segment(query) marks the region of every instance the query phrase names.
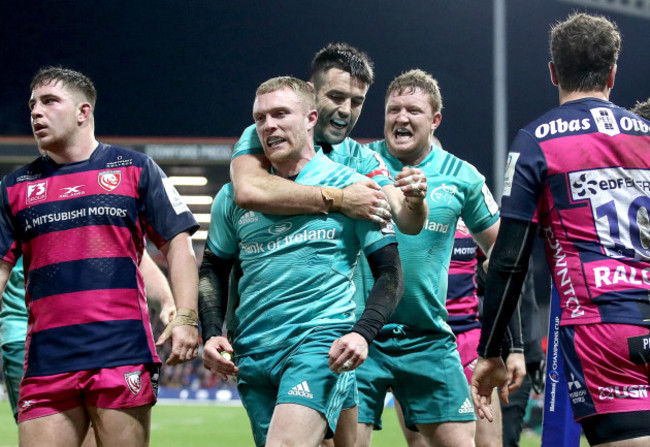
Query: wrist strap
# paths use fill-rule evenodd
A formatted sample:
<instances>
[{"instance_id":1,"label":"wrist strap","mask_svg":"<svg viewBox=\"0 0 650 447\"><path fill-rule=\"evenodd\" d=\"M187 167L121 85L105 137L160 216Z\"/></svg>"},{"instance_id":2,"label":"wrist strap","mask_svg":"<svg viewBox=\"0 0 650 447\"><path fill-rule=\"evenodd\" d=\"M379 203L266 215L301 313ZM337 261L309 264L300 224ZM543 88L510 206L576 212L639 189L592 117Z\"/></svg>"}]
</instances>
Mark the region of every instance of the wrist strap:
<instances>
[{"instance_id":1,"label":"wrist strap","mask_svg":"<svg viewBox=\"0 0 650 447\"><path fill-rule=\"evenodd\" d=\"M327 212L339 212L342 208L343 202L343 198L344 194L342 189L326 187L321 187L321 194L325 203L327 207Z\"/></svg>"}]
</instances>

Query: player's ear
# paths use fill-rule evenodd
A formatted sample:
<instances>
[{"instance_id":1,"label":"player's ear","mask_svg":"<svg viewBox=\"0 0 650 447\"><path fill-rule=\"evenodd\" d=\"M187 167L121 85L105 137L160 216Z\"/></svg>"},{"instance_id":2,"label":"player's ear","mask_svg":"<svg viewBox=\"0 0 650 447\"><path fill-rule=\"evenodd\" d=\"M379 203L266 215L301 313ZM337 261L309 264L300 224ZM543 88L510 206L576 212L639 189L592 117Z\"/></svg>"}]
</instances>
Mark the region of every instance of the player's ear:
<instances>
[{"instance_id":1,"label":"player's ear","mask_svg":"<svg viewBox=\"0 0 650 447\"><path fill-rule=\"evenodd\" d=\"M609 75L607 86L608 89L612 89L614 85L615 81L615 77L617 70L617 64L614 64L614 66L611 71Z\"/></svg>"},{"instance_id":2,"label":"player's ear","mask_svg":"<svg viewBox=\"0 0 650 447\"><path fill-rule=\"evenodd\" d=\"M315 109L310 109L307 114L308 129L312 129L315 126L318 119L318 111Z\"/></svg>"},{"instance_id":3,"label":"player's ear","mask_svg":"<svg viewBox=\"0 0 650 447\"><path fill-rule=\"evenodd\" d=\"M77 119L80 124L83 122L90 120L92 115L93 109L91 104L87 102L83 102L79 104L78 108Z\"/></svg>"},{"instance_id":4,"label":"player's ear","mask_svg":"<svg viewBox=\"0 0 650 447\"><path fill-rule=\"evenodd\" d=\"M431 131L435 131L439 126L441 123L442 118L442 114L440 112L436 112L433 117L431 128Z\"/></svg>"},{"instance_id":5,"label":"player's ear","mask_svg":"<svg viewBox=\"0 0 650 447\"><path fill-rule=\"evenodd\" d=\"M549 61L548 65L551 79L551 81L555 86L559 86L559 83L555 66L553 62Z\"/></svg>"}]
</instances>

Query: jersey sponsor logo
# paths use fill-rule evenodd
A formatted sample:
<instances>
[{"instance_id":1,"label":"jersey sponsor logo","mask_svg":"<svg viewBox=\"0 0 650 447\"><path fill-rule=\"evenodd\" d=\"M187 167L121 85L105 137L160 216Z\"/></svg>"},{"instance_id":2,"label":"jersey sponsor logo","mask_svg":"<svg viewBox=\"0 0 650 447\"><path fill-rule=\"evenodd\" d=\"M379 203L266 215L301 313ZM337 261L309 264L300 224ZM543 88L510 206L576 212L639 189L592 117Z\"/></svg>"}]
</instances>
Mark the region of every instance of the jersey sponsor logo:
<instances>
[{"instance_id":1,"label":"jersey sponsor logo","mask_svg":"<svg viewBox=\"0 0 650 447\"><path fill-rule=\"evenodd\" d=\"M27 181L32 181L41 178L42 174L27 174L25 175L21 175L16 178L16 182L19 183Z\"/></svg>"},{"instance_id":2,"label":"jersey sponsor logo","mask_svg":"<svg viewBox=\"0 0 650 447\"><path fill-rule=\"evenodd\" d=\"M67 187L61 188L60 191L62 191L59 196L59 198L68 198L80 196L85 194L85 191L80 189L81 188L86 185L76 185L78 186Z\"/></svg>"},{"instance_id":3,"label":"jersey sponsor logo","mask_svg":"<svg viewBox=\"0 0 650 447\"><path fill-rule=\"evenodd\" d=\"M455 197L457 190L455 185L451 185L442 184L441 186L434 188L431 192L429 196L434 203L438 203L446 205L450 205Z\"/></svg>"},{"instance_id":4,"label":"jersey sponsor logo","mask_svg":"<svg viewBox=\"0 0 650 447\"><path fill-rule=\"evenodd\" d=\"M568 185L571 199L576 202L588 200L591 207L591 211L599 241L608 256L616 258L626 257L638 260L650 260L650 169L627 169L620 167L606 168L572 172L568 174Z\"/></svg>"},{"instance_id":5,"label":"jersey sponsor logo","mask_svg":"<svg viewBox=\"0 0 650 447\"><path fill-rule=\"evenodd\" d=\"M563 306L571 311L571 318L583 316L584 312L578 299L571 279L569 275L567 256L560 242L555 236L550 227L544 227L543 233L547 240L548 247L552 252L554 263L553 273L555 277L554 282L561 297L564 301Z\"/></svg>"},{"instance_id":6,"label":"jersey sponsor logo","mask_svg":"<svg viewBox=\"0 0 650 447\"><path fill-rule=\"evenodd\" d=\"M625 265L619 265L613 270L605 266L592 268L596 287L615 285L622 283L634 285L650 286L650 268L639 269Z\"/></svg>"},{"instance_id":7,"label":"jersey sponsor logo","mask_svg":"<svg viewBox=\"0 0 650 447\"><path fill-rule=\"evenodd\" d=\"M423 228L425 230L446 234L449 230L450 223L446 223L448 224L438 223L434 222L427 219Z\"/></svg>"},{"instance_id":8,"label":"jersey sponsor logo","mask_svg":"<svg viewBox=\"0 0 650 447\"><path fill-rule=\"evenodd\" d=\"M573 373L570 373L570 380L568 380L568 384L569 396L573 404L582 403L586 401L587 390L586 390L581 382L577 379Z\"/></svg>"},{"instance_id":9,"label":"jersey sponsor logo","mask_svg":"<svg viewBox=\"0 0 650 447\"><path fill-rule=\"evenodd\" d=\"M602 107L598 107L590 110L590 111L595 122L597 128L599 132L610 136L614 136L620 134L620 130L617 123L614 115L611 109Z\"/></svg>"},{"instance_id":10,"label":"jersey sponsor logo","mask_svg":"<svg viewBox=\"0 0 650 447\"><path fill-rule=\"evenodd\" d=\"M295 233L288 234L280 236L273 240L264 242L239 242L240 249L247 254L258 254L283 248L293 244L299 244L313 240L333 240L337 237L335 228L329 229L305 230Z\"/></svg>"},{"instance_id":11,"label":"jersey sponsor logo","mask_svg":"<svg viewBox=\"0 0 650 447\"><path fill-rule=\"evenodd\" d=\"M283 222L281 223L277 223L272 225L268 228L268 232L276 235L283 234L291 230L293 226L294 225L290 222Z\"/></svg>"},{"instance_id":12,"label":"jersey sponsor logo","mask_svg":"<svg viewBox=\"0 0 650 447\"><path fill-rule=\"evenodd\" d=\"M460 414L474 413L474 409L471 403L468 398L466 398L461 406L458 411L459 415Z\"/></svg>"},{"instance_id":13,"label":"jersey sponsor logo","mask_svg":"<svg viewBox=\"0 0 650 447\"><path fill-rule=\"evenodd\" d=\"M648 394L647 390L649 386L647 385L641 385L621 386L615 385L617 386L598 387L599 395L599 400L628 399L648 399Z\"/></svg>"},{"instance_id":14,"label":"jersey sponsor logo","mask_svg":"<svg viewBox=\"0 0 650 447\"><path fill-rule=\"evenodd\" d=\"M628 131L634 131L646 133L650 132L650 127L646 123L639 119L625 116L626 117L621 118L620 122L620 126L623 130Z\"/></svg>"},{"instance_id":15,"label":"jersey sponsor logo","mask_svg":"<svg viewBox=\"0 0 650 447\"><path fill-rule=\"evenodd\" d=\"M304 397L309 399L313 399L313 395L310 390L307 381L303 381L290 389L288 392L289 395L296 396Z\"/></svg>"},{"instance_id":16,"label":"jersey sponsor logo","mask_svg":"<svg viewBox=\"0 0 650 447\"><path fill-rule=\"evenodd\" d=\"M470 258L473 258L476 252L477 248L477 247L473 246L475 247L454 247L453 250L453 257L465 255L471 255Z\"/></svg>"},{"instance_id":17,"label":"jersey sponsor logo","mask_svg":"<svg viewBox=\"0 0 650 447\"><path fill-rule=\"evenodd\" d=\"M109 171L103 171L98 174L98 184L105 190L109 192L115 190L119 186L121 182L122 174L120 170L111 170Z\"/></svg>"},{"instance_id":18,"label":"jersey sponsor logo","mask_svg":"<svg viewBox=\"0 0 650 447\"><path fill-rule=\"evenodd\" d=\"M168 199L174 211L177 215L181 214L185 212L191 212L176 189L169 179L166 177L162 179L163 186L166 193Z\"/></svg>"},{"instance_id":19,"label":"jersey sponsor logo","mask_svg":"<svg viewBox=\"0 0 650 447\"><path fill-rule=\"evenodd\" d=\"M27 186L27 194L26 201L27 205L43 201L47 199L47 181L40 181L32 183Z\"/></svg>"},{"instance_id":20,"label":"jersey sponsor logo","mask_svg":"<svg viewBox=\"0 0 650 447\"><path fill-rule=\"evenodd\" d=\"M133 164L133 160L131 159L124 159L124 157L120 155L121 156L117 156L116 161L106 163L106 168L112 168L129 166Z\"/></svg>"},{"instance_id":21,"label":"jersey sponsor logo","mask_svg":"<svg viewBox=\"0 0 650 447\"><path fill-rule=\"evenodd\" d=\"M512 190L513 182L514 175L516 166L520 153L514 152L510 152L508 155L507 160L504 177L503 196L510 196Z\"/></svg>"},{"instance_id":22,"label":"jersey sponsor logo","mask_svg":"<svg viewBox=\"0 0 650 447\"><path fill-rule=\"evenodd\" d=\"M582 130L586 130L591 127L589 118L585 118L581 120L577 119L566 121L559 118L557 119L540 125L534 130L535 137L542 139L549 135L562 134L568 132L574 132Z\"/></svg>"},{"instance_id":23,"label":"jersey sponsor logo","mask_svg":"<svg viewBox=\"0 0 650 447\"><path fill-rule=\"evenodd\" d=\"M255 212L251 211L248 211L242 215L238 221L237 226L242 226L249 223L253 223L258 221L259 219Z\"/></svg>"},{"instance_id":24,"label":"jersey sponsor logo","mask_svg":"<svg viewBox=\"0 0 650 447\"><path fill-rule=\"evenodd\" d=\"M138 395L142 388L141 371L133 371L135 372L124 373L124 378L127 386L133 395Z\"/></svg>"},{"instance_id":25,"label":"jersey sponsor logo","mask_svg":"<svg viewBox=\"0 0 650 447\"><path fill-rule=\"evenodd\" d=\"M495 215L498 211L499 208L490 191L487 185L484 183L482 187L482 193L484 197L484 201L491 215Z\"/></svg>"}]
</instances>

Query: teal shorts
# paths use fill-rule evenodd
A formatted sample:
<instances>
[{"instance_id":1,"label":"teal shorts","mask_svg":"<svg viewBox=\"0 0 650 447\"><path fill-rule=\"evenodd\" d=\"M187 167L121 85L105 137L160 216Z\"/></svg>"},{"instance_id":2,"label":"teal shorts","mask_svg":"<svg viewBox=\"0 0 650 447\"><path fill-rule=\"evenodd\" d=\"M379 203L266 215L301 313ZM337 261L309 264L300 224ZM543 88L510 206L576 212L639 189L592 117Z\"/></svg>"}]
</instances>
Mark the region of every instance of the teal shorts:
<instances>
[{"instance_id":1,"label":"teal shorts","mask_svg":"<svg viewBox=\"0 0 650 447\"><path fill-rule=\"evenodd\" d=\"M13 342L2 345L2 368L5 379L5 384L13 414L15 419L17 418L17 408L19 396L19 387L23 374L25 355L25 342Z\"/></svg>"},{"instance_id":2,"label":"teal shorts","mask_svg":"<svg viewBox=\"0 0 650 447\"><path fill-rule=\"evenodd\" d=\"M349 331L349 327L337 328L319 328L311 332L297 344L286 349L248 356L236 357L236 363L239 368L237 389L250 420L256 445L263 446L266 442L266 437L275 406L279 404L296 404L311 408L324 415L328 423L328 432L326 437L331 437L336 428L336 424L344 402L350 393L350 388L356 388L354 372L338 374L330 370L328 365L329 351L333 342Z\"/></svg>"},{"instance_id":3,"label":"teal shorts","mask_svg":"<svg viewBox=\"0 0 650 447\"><path fill-rule=\"evenodd\" d=\"M468 385L462 366L453 334L412 332L407 329L398 328L395 332L384 329L370 346L368 359L356 370L359 394L359 423L372 424L376 430L381 429L382 423L381 418L386 394L390 389L402 407L406 426L412 430L417 430L416 424L472 421L476 419Z\"/></svg>"}]
</instances>

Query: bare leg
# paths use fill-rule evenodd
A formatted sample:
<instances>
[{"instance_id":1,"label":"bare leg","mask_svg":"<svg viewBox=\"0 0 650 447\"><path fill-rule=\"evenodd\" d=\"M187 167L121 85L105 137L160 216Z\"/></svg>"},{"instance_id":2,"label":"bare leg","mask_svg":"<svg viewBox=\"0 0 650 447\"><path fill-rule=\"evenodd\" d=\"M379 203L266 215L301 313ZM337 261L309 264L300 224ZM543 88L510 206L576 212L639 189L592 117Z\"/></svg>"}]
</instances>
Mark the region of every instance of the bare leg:
<instances>
[{"instance_id":1,"label":"bare leg","mask_svg":"<svg viewBox=\"0 0 650 447\"><path fill-rule=\"evenodd\" d=\"M325 440L321 443L321 447L354 447L356 442L357 432L358 406L342 410L337 423L337 427L333 439L329 440Z\"/></svg>"},{"instance_id":2,"label":"bare leg","mask_svg":"<svg viewBox=\"0 0 650 447\"><path fill-rule=\"evenodd\" d=\"M324 416L315 410L301 405L291 404L277 404L274 410L267 436L266 447L308 447L312 446L317 447L323 441L327 427L327 422Z\"/></svg>"},{"instance_id":3,"label":"bare leg","mask_svg":"<svg viewBox=\"0 0 650 447\"><path fill-rule=\"evenodd\" d=\"M647 447L650 443L650 436L646 436L638 438L612 442L610 443L598 444L598 447Z\"/></svg>"},{"instance_id":4,"label":"bare leg","mask_svg":"<svg viewBox=\"0 0 650 447\"><path fill-rule=\"evenodd\" d=\"M122 409L109 409L90 407L88 409L95 430L97 443L97 447L109 446L132 447L145 447L149 445L150 435L151 405Z\"/></svg>"},{"instance_id":5,"label":"bare leg","mask_svg":"<svg viewBox=\"0 0 650 447\"><path fill-rule=\"evenodd\" d=\"M499 397L497 389L495 388L492 395L492 402L496 402L498 404L493 406L493 413L494 421L490 422L486 419L480 419L477 415L476 428L476 434L475 438L477 447L500 447L503 445L502 430L502 420L501 407L499 404Z\"/></svg>"},{"instance_id":6,"label":"bare leg","mask_svg":"<svg viewBox=\"0 0 650 447\"><path fill-rule=\"evenodd\" d=\"M418 424L418 429L431 446L442 447L471 447L475 446L474 440L476 429L476 424L473 420L466 422L450 422L430 424Z\"/></svg>"},{"instance_id":7,"label":"bare leg","mask_svg":"<svg viewBox=\"0 0 650 447\"><path fill-rule=\"evenodd\" d=\"M408 429L405 425L402 409L397 399L394 399L394 402L397 415L402 431L409 447L428 447L427 441L423 435L418 432Z\"/></svg>"},{"instance_id":8,"label":"bare leg","mask_svg":"<svg viewBox=\"0 0 650 447\"><path fill-rule=\"evenodd\" d=\"M85 436L88 429L89 417L84 408L80 406L64 412L25 421L19 423L19 447L39 447L43 446L54 447L69 447L80 446Z\"/></svg>"},{"instance_id":9,"label":"bare leg","mask_svg":"<svg viewBox=\"0 0 650 447\"><path fill-rule=\"evenodd\" d=\"M370 447L372 435L373 428L372 424L360 423L357 426L357 436L356 447Z\"/></svg>"}]
</instances>

